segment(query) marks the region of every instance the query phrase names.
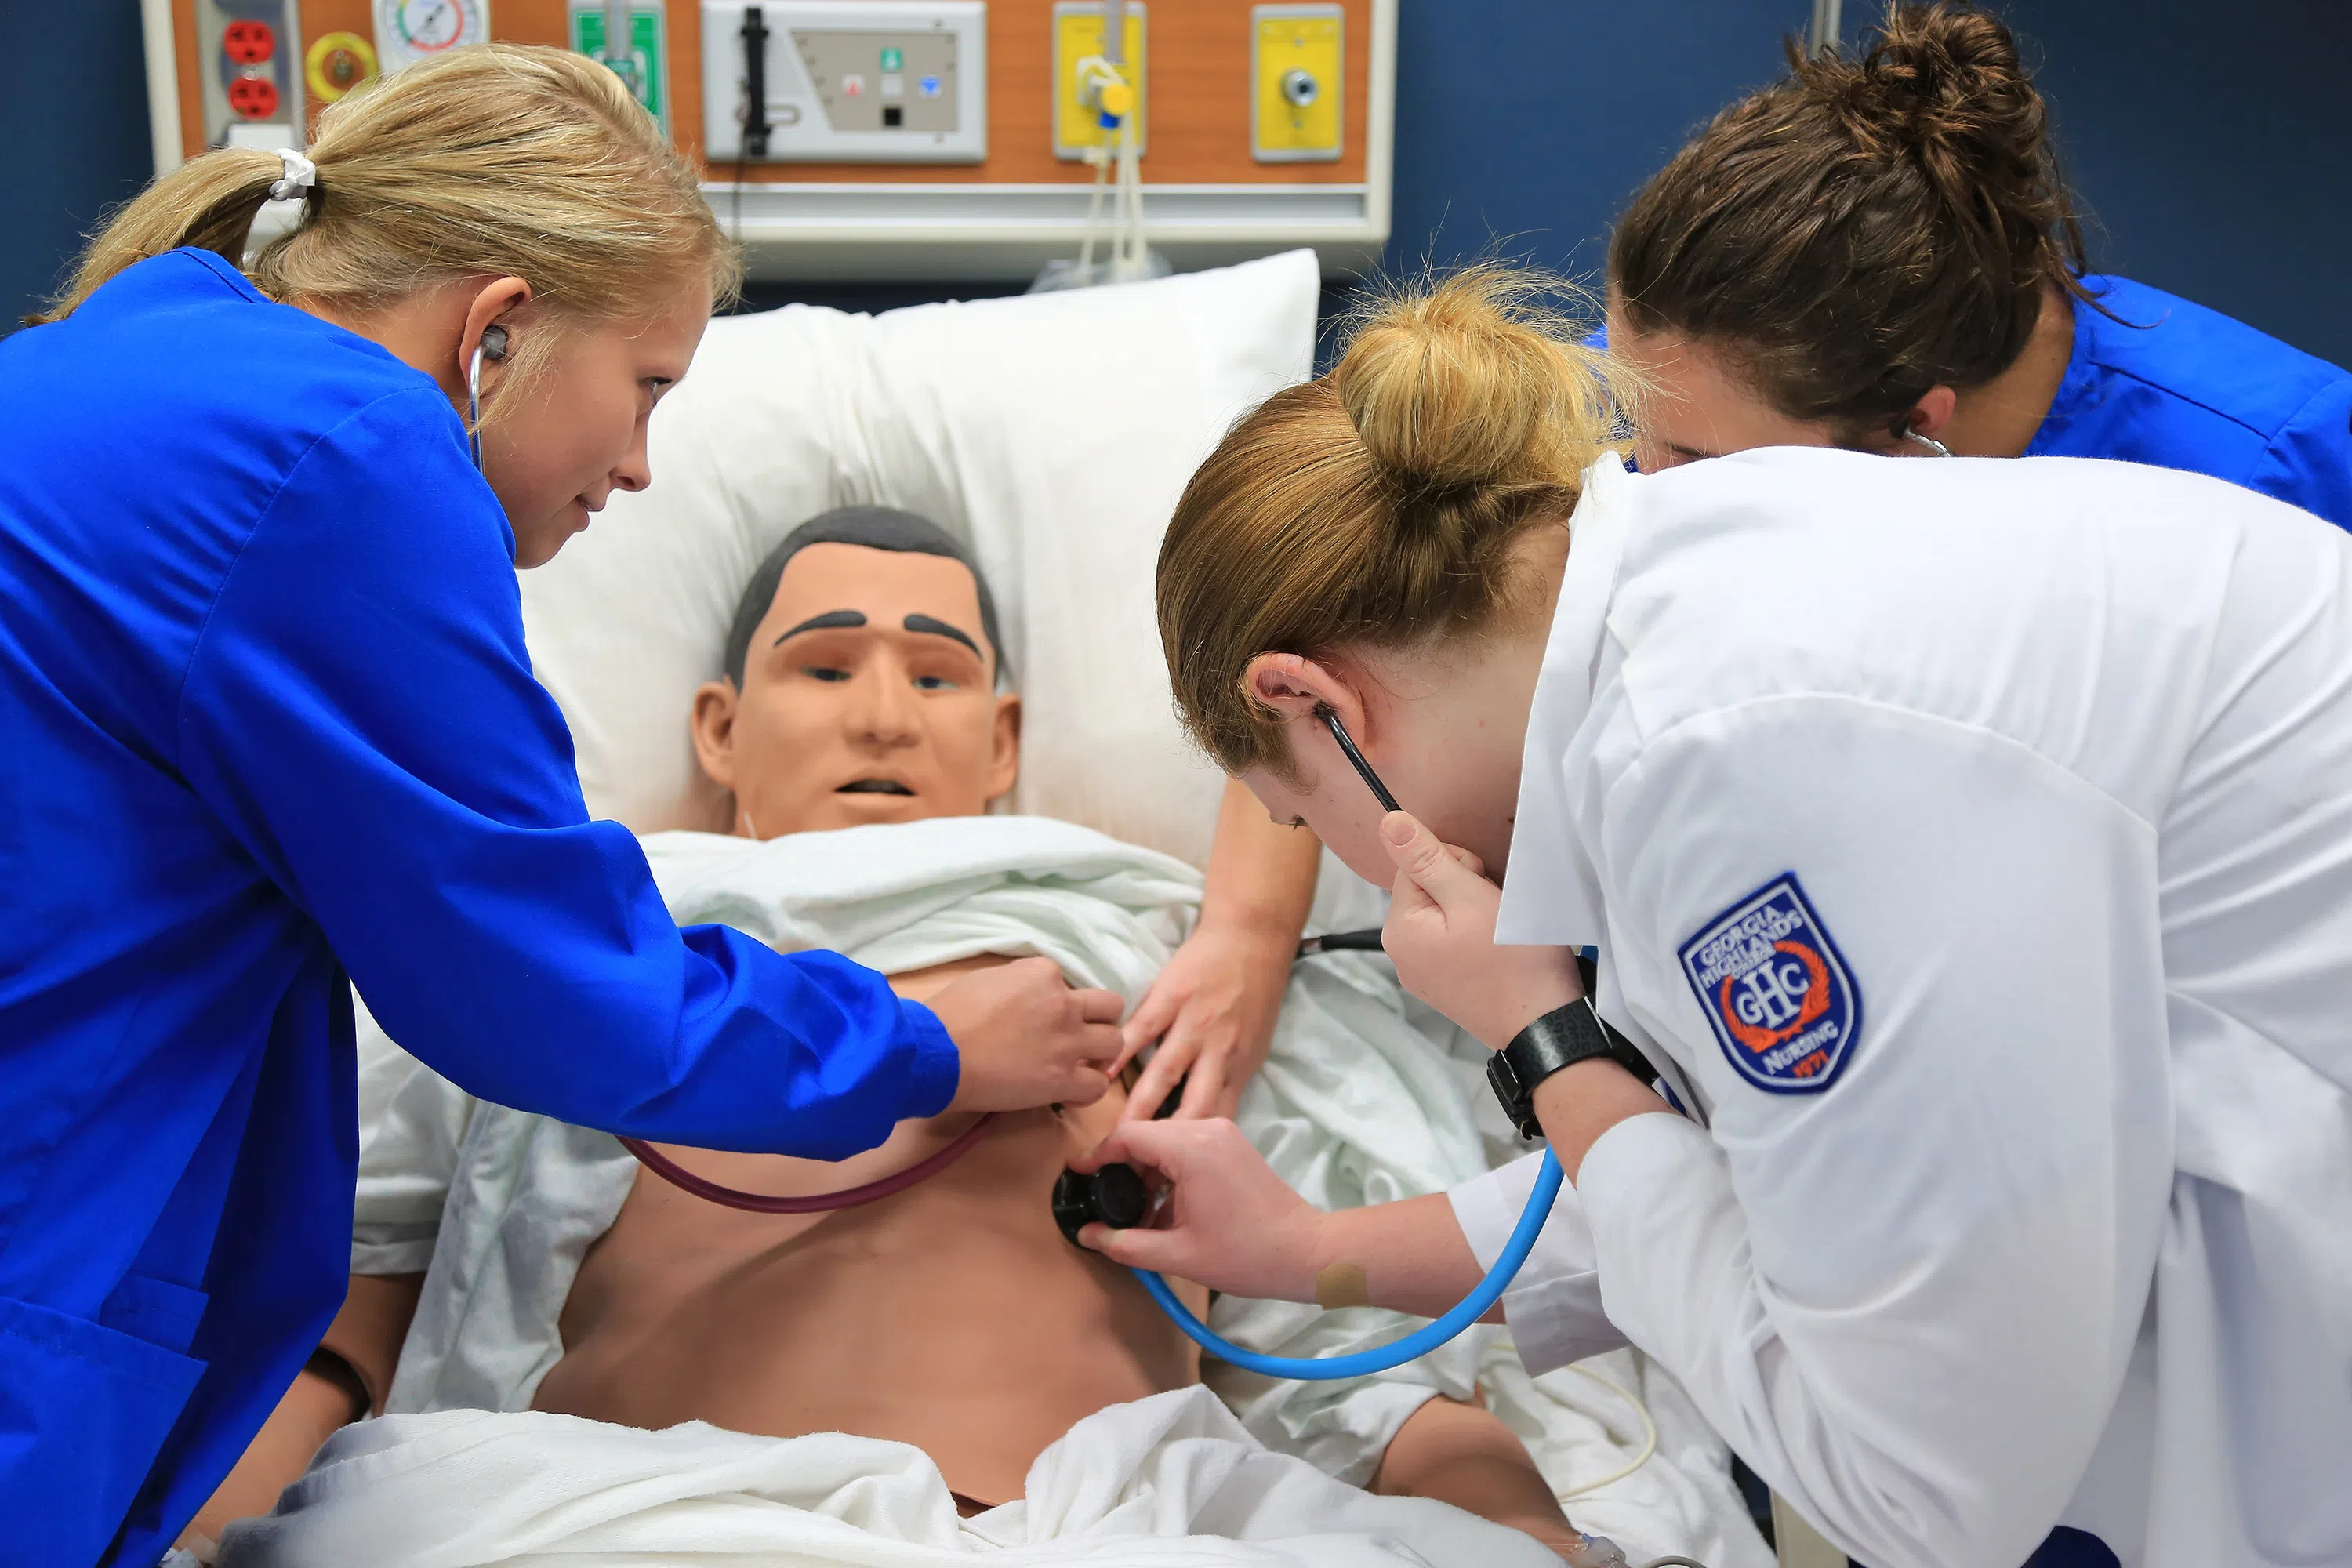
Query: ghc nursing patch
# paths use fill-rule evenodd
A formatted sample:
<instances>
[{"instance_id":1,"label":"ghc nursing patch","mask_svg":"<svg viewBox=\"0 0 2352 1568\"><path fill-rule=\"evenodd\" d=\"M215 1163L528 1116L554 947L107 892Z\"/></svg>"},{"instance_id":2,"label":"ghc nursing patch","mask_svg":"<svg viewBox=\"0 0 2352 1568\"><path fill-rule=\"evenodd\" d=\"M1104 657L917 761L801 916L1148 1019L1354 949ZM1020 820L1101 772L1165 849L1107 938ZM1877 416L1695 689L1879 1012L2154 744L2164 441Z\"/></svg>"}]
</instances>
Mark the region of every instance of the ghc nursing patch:
<instances>
[{"instance_id":1,"label":"ghc nursing patch","mask_svg":"<svg viewBox=\"0 0 2352 1568\"><path fill-rule=\"evenodd\" d=\"M1742 1076L1760 1089L1774 1093L1816 1093L1830 1086L1850 1055L1863 1019L1860 991L1793 873L1785 873L1732 905L1679 949L1681 963L1725 1054Z\"/></svg>"}]
</instances>

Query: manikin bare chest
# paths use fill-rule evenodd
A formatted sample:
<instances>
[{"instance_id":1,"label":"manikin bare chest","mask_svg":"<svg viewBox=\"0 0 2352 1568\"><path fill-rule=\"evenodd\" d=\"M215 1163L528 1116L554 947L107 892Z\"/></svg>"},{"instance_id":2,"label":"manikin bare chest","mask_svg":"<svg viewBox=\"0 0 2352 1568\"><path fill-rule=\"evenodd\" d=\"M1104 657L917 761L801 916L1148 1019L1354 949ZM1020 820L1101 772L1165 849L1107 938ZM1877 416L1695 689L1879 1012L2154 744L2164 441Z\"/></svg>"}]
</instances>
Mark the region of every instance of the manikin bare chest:
<instances>
[{"instance_id":1,"label":"manikin bare chest","mask_svg":"<svg viewBox=\"0 0 2352 1568\"><path fill-rule=\"evenodd\" d=\"M956 1163L922 1184L857 1207L809 1215L763 1215L706 1202L643 1170L613 1227L588 1251L560 1321L566 1353L539 1386L537 1408L655 1429L691 1419L774 1436L835 1431L908 1442L929 1452L952 1489L992 1502L1017 1497L1034 1457L1077 1420L1105 1406L1198 1381L1198 1352L1153 1306L1129 1272L1066 1242L1048 1210L1050 1187L1070 1159L1109 1131L1122 1094L1090 1108L1005 1114ZM665 1148L698 1175L742 1191L799 1194L834 1191L885 1177L921 1160L970 1127L969 1114L902 1124L885 1145L842 1163Z\"/></svg>"}]
</instances>

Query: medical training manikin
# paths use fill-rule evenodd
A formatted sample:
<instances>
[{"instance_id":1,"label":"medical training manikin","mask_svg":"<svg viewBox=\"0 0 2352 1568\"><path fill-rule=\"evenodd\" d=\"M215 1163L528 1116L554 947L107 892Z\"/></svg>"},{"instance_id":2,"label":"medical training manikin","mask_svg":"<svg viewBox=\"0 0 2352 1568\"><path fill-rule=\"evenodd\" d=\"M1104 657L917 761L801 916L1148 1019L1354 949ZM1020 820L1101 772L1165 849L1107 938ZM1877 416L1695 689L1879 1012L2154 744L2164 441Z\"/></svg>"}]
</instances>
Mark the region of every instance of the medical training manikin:
<instances>
[{"instance_id":1,"label":"medical training manikin","mask_svg":"<svg viewBox=\"0 0 2352 1568\"><path fill-rule=\"evenodd\" d=\"M1007 1545L1169 1533L1244 1537L1269 1553L1219 1561L1358 1561L1370 1534L1408 1561L1557 1562L1532 1541L1456 1510L1358 1490L1429 1491L1555 1541L1569 1529L1518 1437L1470 1400L1480 1347L1469 1342L1374 1380L1304 1385L1214 1369L1231 1412L1199 1387L1199 1357L1125 1272L1065 1241L1045 1203L1056 1172L1110 1127L1120 1100L1006 1115L940 1173L881 1201L822 1215L753 1215L692 1197L641 1166L612 1137L478 1102L385 1047L368 1068L390 1097L367 1127L354 1242L354 1301L329 1338L396 1418L345 1429L268 1521L228 1532L226 1563L404 1562L460 1548L473 1563L551 1548L684 1553L791 1550L825 1557L841 1516L912 1544L953 1547L964 1529ZM737 837L664 833L646 841L656 877L680 921L722 918L780 946L835 946L919 997L971 966L1042 952L1075 982L1140 994L1197 907L1198 878L1181 864L1062 823L981 815L1017 770L1018 700L1003 691L987 590L944 534L906 515L868 511L823 518L789 539L752 583L730 649L730 677L697 694L694 733L704 768L734 795ZM1293 1184L1326 1205L1381 1201L1441 1189L1482 1163L1458 1096L1374 969L1324 963L1296 982L1271 1062L1243 1104L1243 1123ZM888 1144L840 1164L705 1151L664 1151L704 1179L765 1194L829 1193L903 1169L956 1139L969 1116L902 1124ZM1391 1337L1392 1315L1225 1300L1213 1318L1244 1343L1321 1354Z\"/></svg>"}]
</instances>

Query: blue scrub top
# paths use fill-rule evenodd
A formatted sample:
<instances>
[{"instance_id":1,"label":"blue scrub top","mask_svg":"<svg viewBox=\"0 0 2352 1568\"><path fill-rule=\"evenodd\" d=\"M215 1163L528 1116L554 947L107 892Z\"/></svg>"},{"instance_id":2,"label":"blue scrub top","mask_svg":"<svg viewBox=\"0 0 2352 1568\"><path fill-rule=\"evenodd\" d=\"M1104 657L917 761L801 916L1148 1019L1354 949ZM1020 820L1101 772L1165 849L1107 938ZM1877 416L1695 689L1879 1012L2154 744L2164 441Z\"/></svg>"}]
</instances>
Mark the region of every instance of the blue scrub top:
<instances>
[{"instance_id":1,"label":"blue scrub top","mask_svg":"<svg viewBox=\"0 0 2352 1568\"><path fill-rule=\"evenodd\" d=\"M2095 274L2082 280L2117 320L2075 300L2074 348L2059 392L2026 454L2119 459L2208 474L2286 501L2352 530L2352 374L2301 352L2227 316L2129 279Z\"/></svg>"},{"instance_id":2,"label":"blue scrub top","mask_svg":"<svg viewBox=\"0 0 2352 1568\"><path fill-rule=\"evenodd\" d=\"M319 1340L346 1289L356 1143L350 976L392 1037L472 1094L572 1122L695 1145L838 1158L881 1142L897 1120L942 1110L959 1079L955 1049L934 1016L835 954L782 955L726 927L677 929L628 831L587 818L564 721L530 671L504 514L468 460L463 427L436 385L369 341L262 297L219 256L183 249L130 268L63 321L0 342L0 1506L10 1562L152 1564L228 1469Z\"/></svg>"}]
</instances>

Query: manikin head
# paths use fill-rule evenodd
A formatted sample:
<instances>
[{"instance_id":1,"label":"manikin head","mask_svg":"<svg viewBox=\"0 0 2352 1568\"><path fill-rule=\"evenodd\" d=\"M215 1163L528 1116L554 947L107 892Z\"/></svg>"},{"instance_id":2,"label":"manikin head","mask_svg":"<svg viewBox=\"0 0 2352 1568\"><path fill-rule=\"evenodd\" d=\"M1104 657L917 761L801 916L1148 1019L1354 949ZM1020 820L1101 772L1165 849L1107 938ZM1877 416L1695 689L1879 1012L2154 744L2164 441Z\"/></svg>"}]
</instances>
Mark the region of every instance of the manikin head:
<instances>
[{"instance_id":1,"label":"manikin head","mask_svg":"<svg viewBox=\"0 0 2352 1568\"><path fill-rule=\"evenodd\" d=\"M1158 618L1180 714L1197 742L1282 822L1304 823L1359 874L1386 885L1394 871L1377 833L1382 813L1317 715L1329 707L1408 812L1500 874L1508 852L1525 728L1585 468L1609 448L1630 391L1611 362L1580 344L1585 324L1543 305L1542 281L1488 265L1379 302L1363 315L1331 374L1277 394L1238 424L1189 483L1164 540L1158 570Z\"/></svg>"},{"instance_id":2,"label":"manikin head","mask_svg":"<svg viewBox=\"0 0 2352 1568\"><path fill-rule=\"evenodd\" d=\"M703 771L734 796L732 832L763 839L789 833L979 814L1013 786L1018 771L1019 699L1006 691L992 596L966 552L939 527L906 512L856 507L824 514L795 530L756 571L735 616L727 653L727 677L698 689L691 724Z\"/></svg>"}]
</instances>

